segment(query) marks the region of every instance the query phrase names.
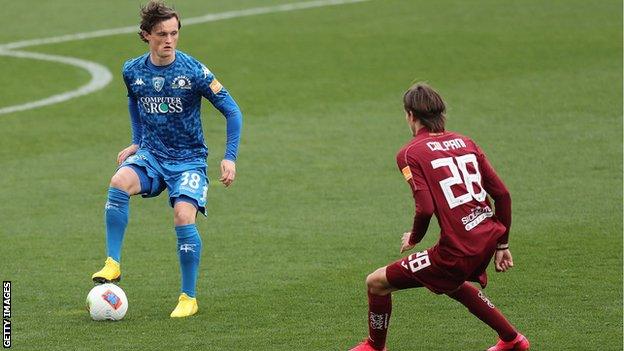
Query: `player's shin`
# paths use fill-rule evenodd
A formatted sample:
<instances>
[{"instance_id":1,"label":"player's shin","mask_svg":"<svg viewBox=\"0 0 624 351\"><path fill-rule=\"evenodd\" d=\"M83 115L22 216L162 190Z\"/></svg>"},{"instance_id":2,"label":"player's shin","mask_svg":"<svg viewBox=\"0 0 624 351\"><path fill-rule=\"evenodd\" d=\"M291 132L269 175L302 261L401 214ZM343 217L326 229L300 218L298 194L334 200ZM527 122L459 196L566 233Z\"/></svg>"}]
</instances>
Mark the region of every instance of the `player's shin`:
<instances>
[{"instance_id":1,"label":"player's shin","mask_svg":"<svg viewBox=\"0 0 624 351\"><path fill-rule=\"evenodd\" d=\"M107 250L107 256L113 258L115 261L120 262L121 250L125 231L128 223L129 211L129 194L122 190L116 188L110 187L108 191L108 198L105 207L106 236Z\"/></svg>"},{"instance_id":2,"label":"player's shin","mask_svg":"<svg viewBox=\"0 0 624 351\"><path fill-rule=\"evenodd\" d=\"M501 340L506 341L514 340L518 333L502 314L481 291L465 281L455 292L449 294L450 297L460 302L473 314L497 332Z\"/></svg>"},{"instance_id":3,"label":"player's shin","mask_svg":"<svg viewBox=\"0 0 624 351\"><path fill-rule=\"evenodd\" d=\"M368 315L369 337L368 343L378 350L383 350L385 346L386 338L391 314L392 306L391 293L384 296L375 295L368 292L368 298L369 308Z\"/></svg>"},{"instance_id":4,"label":"player's shin","mask_svg":"<svg viewBox=\"0 0 624 351\"><path fill-rule=\"evenodd\" d=\"M181 291L191 297L195 297L196 291L195 292L202 245L201 238L194 223L189 225L177 226L175 229L177 236L177 244L181 275Z\"/></svg>"}]
</instances>

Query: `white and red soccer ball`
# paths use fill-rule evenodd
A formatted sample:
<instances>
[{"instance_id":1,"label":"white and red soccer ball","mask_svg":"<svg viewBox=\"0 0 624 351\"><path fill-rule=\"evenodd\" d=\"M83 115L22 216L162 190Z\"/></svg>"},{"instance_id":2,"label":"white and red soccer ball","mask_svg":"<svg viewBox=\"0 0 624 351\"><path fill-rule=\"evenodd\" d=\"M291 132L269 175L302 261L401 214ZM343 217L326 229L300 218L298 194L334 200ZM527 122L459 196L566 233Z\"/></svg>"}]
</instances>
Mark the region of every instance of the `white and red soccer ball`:
<instances>
[{"instance_id":1,"label":"white and red soccer ball","mask_svg":"<svg viewBox=\"0 0 624 351\"><path fill-rule=\"evenodd\" d=\"M97 321L104 320L110 320L117 321L123 319L128 309L128 300L123 290L118 286L114 284L102 284L94 287L89 293L86 300L87 308L92 319Z\"/></svg>"}]
</instances>

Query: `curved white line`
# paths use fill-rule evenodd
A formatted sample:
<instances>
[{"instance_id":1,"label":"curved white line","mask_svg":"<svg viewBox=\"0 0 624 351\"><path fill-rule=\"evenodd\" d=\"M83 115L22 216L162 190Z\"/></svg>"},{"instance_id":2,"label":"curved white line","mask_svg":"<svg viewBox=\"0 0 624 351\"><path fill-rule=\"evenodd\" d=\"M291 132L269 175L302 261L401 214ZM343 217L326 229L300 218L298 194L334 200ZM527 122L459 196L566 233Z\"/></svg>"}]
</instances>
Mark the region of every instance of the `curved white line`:
<instances>
[{"instance_id":1,"label":"curved white line","mask_svg":"<svg viewBox=\"0 0 624 351\"><path fill-rule=\"evenodd\" d=\"M0 44L0 56L36 59L57 62L74 66L85 69L91 76L90 82L74 90L33 102L0 108L0 115L18 111L26 110L58 103L102 89L112 80L112 74L107 68L97 63L77 58L13 50L18 48L71 41L138 32L138 28L134 26L125 27L72 34L46 38L27 40L4 44ZM312 1L246 9L242 10L231 11L197 17L189 18L182 21L185 26L234 18L281 12L285 12L319 7L332 6L369 1L371 0L318 0Z\"/></svg>"},{"instance_id":2,"label":"curved white line","mask_svg":"<svg viewBox=\"0 0 624 351\"><path fill-rule=\"evenodd\" d=\"M112 79L112 74L107 68L97 63L71 57L20 51L4 51L0 50L0 55L21 58L25 58L57 62L82 68L88 72L91 76L91 80L86 84L74 90L67 92L51 96L44 99L17 105L0 108L0 115L14 112L21 111L63 102L76 97L92 93L105 87Z\"/></svg>"}]
</instances>

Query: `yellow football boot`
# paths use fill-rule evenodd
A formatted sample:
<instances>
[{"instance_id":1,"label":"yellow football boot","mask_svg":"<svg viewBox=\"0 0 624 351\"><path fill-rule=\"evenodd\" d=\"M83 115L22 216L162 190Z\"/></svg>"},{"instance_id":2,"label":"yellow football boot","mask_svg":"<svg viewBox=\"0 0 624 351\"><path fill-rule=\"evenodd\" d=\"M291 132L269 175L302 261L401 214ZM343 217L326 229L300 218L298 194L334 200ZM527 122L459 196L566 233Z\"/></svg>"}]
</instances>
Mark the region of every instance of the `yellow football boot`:
<instances>
[{"instance_id":1,"label":"yellow football boot","mask_svg":"<svg viewBox=\"0 0 624 351\"><path fill-rule=\"evenodd\" d=\"M198 310L198 306L196 298L190 298L187 294L183 293L179 296L179 300L177 305L170 315L170 317L175 318L186 317L194 315Z\"/></svg>"},{"instance_id":2,"label":"yellow football boot","mask_svg":"<svg viewBox=\"0 0 624 351\"><path fill-rule=\"evenodd\" d=\"M105 266L101 270L97 272L92 275L92 280L96 283L101 284L120 281L121 275L120 264L116 261L110 257L108 257L105 262Z\"/></svg>"}]
</instances>

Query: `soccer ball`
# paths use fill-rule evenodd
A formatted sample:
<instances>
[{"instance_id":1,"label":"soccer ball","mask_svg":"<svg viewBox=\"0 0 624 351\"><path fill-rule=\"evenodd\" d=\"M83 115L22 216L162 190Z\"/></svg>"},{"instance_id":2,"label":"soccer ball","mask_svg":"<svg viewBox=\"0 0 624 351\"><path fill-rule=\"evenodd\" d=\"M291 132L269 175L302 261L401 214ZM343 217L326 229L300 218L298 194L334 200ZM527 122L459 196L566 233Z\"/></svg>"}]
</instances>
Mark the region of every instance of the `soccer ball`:
<instances>
[{"instance_id":1,"label":"soccer ball","mask_svg":"<svg viewBox=\"0 0 624 351\"><path fill-rule=\"evenodd\" d=\"M86 300L87 309L89 312L92 319L97 321L104 320L110 320L117 321L123 319L128 309L128 300L123 290L117 285L108 283L106 284L98 285L91 289Z\"/></svg>"}]
</instances>

